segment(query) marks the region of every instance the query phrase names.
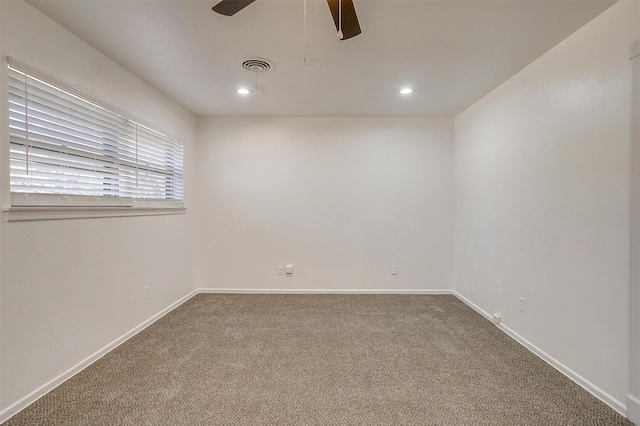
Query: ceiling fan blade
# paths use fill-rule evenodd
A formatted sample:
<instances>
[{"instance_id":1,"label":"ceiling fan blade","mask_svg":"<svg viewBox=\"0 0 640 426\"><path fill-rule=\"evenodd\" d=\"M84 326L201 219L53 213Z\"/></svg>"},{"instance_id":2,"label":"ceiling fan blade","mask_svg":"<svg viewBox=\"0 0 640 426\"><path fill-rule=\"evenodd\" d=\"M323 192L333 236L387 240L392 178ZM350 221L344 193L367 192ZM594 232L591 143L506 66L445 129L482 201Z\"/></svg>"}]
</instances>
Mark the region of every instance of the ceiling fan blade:
<instances>
[{"instance_id":1,"label":"ceiling fan blade","mask_svg":"<svg viewBox=\"0 0 640 426\"><path fill-rule=\"evenodd\" d=\"M213 11L226 16L232 16L256 0L222 0L214 6L212 8Z\"/></svg>"},{"instance_id":2,"label":"ceiling fan blade","mask_svg":"<svg viewBox=\"0 0 640 426\"><path fill-rule=\"evenodd\" d=\"M337 31L340 31L340 2L342 7L342 32L343 34L342 41L356 36L362 32L357 17L353 0L327 0Z\"/></svg>"}]
</instances>

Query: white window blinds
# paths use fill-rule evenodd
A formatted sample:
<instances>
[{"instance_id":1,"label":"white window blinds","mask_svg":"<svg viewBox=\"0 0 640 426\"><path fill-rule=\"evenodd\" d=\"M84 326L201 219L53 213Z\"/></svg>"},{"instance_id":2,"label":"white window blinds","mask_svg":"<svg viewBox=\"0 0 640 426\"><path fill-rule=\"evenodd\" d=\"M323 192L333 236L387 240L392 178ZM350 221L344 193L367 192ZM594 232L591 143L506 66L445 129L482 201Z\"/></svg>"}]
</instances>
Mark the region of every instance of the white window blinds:
<instances>
[{"instance_id":1,"label":"white window blinds","mask_svg":"<svg viewBox=\"0 0 640 426\"><path fill-rule=\"evenodd\" d=\"M156 200L154 205L181 206L183 195L183 149L182 144L69 90L60 83L54 82L11 64L9 69L10 182L13 205L138 205L136 199Z\"/></svg>"}]
</instances>

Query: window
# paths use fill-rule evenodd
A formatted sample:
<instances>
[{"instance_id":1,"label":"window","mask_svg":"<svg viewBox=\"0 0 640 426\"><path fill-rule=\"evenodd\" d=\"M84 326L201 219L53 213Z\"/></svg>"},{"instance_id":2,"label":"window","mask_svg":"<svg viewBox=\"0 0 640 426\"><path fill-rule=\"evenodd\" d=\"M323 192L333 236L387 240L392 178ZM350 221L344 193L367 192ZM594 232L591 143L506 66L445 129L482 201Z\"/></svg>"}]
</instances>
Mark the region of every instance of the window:
<instances>
[{"instance_id":1,"label":"window","mask_svg":"<svg viewBox=\"0 0 640 426\"><path fill-rule=\"evenodd\" d=\"M182 144L111 109L63 84L10 60L8 74L9 90L10 184L13 206L67 206L182 207L183 191L183 149Z\"/></svg>"}]
</instances>

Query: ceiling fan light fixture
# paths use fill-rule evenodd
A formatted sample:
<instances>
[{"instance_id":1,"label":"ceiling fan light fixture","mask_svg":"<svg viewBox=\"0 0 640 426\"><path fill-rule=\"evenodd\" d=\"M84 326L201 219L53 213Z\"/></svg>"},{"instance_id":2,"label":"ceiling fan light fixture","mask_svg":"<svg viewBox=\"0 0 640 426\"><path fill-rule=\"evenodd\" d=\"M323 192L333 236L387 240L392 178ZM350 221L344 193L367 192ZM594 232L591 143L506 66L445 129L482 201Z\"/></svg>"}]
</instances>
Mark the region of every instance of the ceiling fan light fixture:
<instances>
[{"instance_id":1,"label":"ceiling fan light fixture","mask_svg":"<svg viewBox=\"0 0 640 426\"><path fill-rule=\"evenodd\" d=\"M400 94L405 95L407 95L413 93L413 89L408 87L407 87L400 89Z\"/></svg>"}]
</instances>

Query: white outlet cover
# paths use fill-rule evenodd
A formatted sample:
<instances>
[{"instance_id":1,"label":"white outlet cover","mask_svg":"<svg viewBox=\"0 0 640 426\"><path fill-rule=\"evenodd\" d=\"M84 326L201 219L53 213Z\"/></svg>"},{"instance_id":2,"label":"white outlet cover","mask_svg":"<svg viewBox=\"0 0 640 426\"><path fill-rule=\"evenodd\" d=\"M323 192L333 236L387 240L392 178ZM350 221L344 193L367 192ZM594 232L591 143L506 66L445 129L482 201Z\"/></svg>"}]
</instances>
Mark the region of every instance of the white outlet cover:
<instances>
[{"instance_id":1,"label":"white outlet cover","mask_svg":"<svg viewBox=\"0 0 640 426\"><path fill-rule=\"evenodd\" d=\"M293 265L286 265L285 270L286 270L286 274L288 275L292 275L293 273Z\"/></svg>"}]
</instances>

